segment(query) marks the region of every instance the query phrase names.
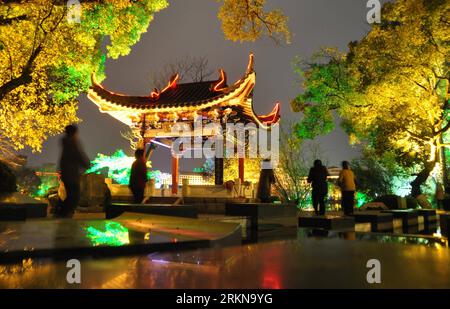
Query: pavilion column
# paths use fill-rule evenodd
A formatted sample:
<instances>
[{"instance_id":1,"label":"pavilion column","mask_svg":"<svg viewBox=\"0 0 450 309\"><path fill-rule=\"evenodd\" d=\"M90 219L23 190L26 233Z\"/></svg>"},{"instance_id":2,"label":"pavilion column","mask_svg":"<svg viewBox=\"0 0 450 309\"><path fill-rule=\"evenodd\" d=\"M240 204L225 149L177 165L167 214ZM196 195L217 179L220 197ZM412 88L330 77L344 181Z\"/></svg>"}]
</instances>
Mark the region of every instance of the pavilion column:
<instances>
[{"instance_id":1,"label":"pavilion column","mask_svg":"<svg viewBox=\"0 0 450 309\"><path fill-rule=\"evenodd\" d=\"M214 163L215 182L215 185L223 185L223 158L220 158L216 157Z\"/></svg>"},{"instance_id":2,"label":"pavilion column","mask_svg":"<svg viewBox=\"0 0 450 309\"><path fill-rule=\"evenodd\" d=\"M173 195L177 195L178 194L178 190L179 172L179 159L177 156L173 155L172 158L172 193Z\"/></svg>"},{"instance_id":3,"label":"pavilion column","mask_svg":"<svg viewBox=\"0 0 450 309\"><path fill-rule=\"evenodd\" d=\"M241 156L238 160L238 172L239 178L241 182L242 185L244 182L244 158L241 158Z\"/></svg>"}]
</instances>

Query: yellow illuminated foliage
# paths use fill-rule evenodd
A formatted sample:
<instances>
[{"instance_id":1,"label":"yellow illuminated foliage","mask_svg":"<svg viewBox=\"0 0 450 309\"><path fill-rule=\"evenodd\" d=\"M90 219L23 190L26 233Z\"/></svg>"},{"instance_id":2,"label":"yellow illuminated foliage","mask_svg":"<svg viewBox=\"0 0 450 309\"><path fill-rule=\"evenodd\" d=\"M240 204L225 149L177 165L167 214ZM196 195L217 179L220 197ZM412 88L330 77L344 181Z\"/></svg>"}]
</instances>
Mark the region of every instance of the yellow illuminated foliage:
<instances>
[{"instance_id":1,"label":"yellow illuminated foliage","mask_svg":"<svg viewBox=\"0 0 450 309\"><path fill-rule=\"evenodd\" d=\"M223 4L218 13L218 17L222 24L222 29L227 39L234 41L254 41L266 35L274 39L276 42L283 41L290 44L291 35L287 25L288 19L281 10L277 9L269 11L265 11L265 0L222 0Z\"/></svg>"},{"instance_id":2,"label":"yellow illuminated foliage","mask_svg":"<svg viewBox=\"0 0 450 309\"><path fill-rule=\"evenodd\" d=\"M450 127L448 120L449 89L450 31L449 27L450 1L429 1L415 0L413 1L401 1L385 6L382 15L384 20L381 25L375 25L369 33L361 42L351 45L350 60L350 71L360 83L359 91L364 93L364 104L343 104L340 112L344 117L349 116L354 130L362 137L377 136L376 147L393 148L410 157L422 160L435 161L440 147L441 137Z\"/></svg>"},{"instance_id":3,"label":"yellow illuminated foliage","mask_svg":"<svg viewBox=\"0 0 450 309\"><path fill-rule=\"evenodd\" d=\"M69 23L66 1L36 0L32 1L10 1L0 4L0 135L9 139L16 150L27 146L39 151L44 140L50 136L60 133L66 125L79 121L76 115L78 94L89 89L91 72L96 71L99 79L103 77L103 65L106 57L116 58L128 54L132 45L138 41L142 33L146 31L154 13L168 6L167 0L157 0L133 1L129 0L81 1L80 23ZM107 54L102 54L101 45L108 35L111 43L107 47Z\"/></svg>"},{"instance_id":4,"label":"yellow illuminated foliage","mask_svg":"<svg viewBox=\"0 0 450 309\"><path fill-rule=\"evenodd\" d=\"M261 169L261 159L257 158L244 158L244 181L248 181L254 183L258 183ZM224 181L234 181L239 177L238 162L238 158L224 158L224 173L223 177Z\"/></svg>"}]
</instances>

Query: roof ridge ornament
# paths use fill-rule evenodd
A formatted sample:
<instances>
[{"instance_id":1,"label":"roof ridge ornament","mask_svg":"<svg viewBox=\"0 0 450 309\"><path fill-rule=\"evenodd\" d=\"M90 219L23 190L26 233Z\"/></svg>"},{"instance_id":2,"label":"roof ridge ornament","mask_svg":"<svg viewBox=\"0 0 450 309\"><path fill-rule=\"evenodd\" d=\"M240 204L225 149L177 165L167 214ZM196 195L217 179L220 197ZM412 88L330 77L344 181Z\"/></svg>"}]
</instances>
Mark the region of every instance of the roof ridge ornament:
<instances>
[{"instance_id":1,"label":"roof ridge ornament","mask_svg":"<svg viewBox=\"0 0 450 309\"><path fill-rule=\"evenodd\" d=\"M280 102L276 102L276 103L273 109L269 114L265 115L258 115L257 118L265 125L270 125L278 122L278 121L280 117Z\"/></svg>"},{"instance_id":2,"label":"roof ridge ornament","mask_svg":"<svg viewBox=\"0 0 450 309\"><path fill-rule=\"evenodd\" d=\"M178 81L180 77L178 73L172 75L167 86L160 92L163 93L169 89L172 88L176 88L177 84Z\"/></svg>"},{"instance_id":3,"label":"roof ridge ornament","mask_svg":"<svg viewBox=\"0 0 450 309\"><path fill-rule=\"evenodd\" d=\"M177 72L176 74L172 75L166 87L164 88L163 88L160 92L158 88L154 88L150 95L150 98L154 100L158 100L159 99L161 94L167 91L168 89L175 88L179 79L179 75Z\"/></svg>"},{"instance_id":4,"label":"roof ridge ornament","mask_svg":"<svg viewBox=\"0 0 450 309\"><path fill-rule=\"evenodd\" d=\"M223 69L219 69L219 79L213 86L213 91L218 92L225 90L227 87L227 77L225 72Z\"/></svg>"},{"instance_id":5,"label":"roof ridge ornament","mask_svg":"<svg viewBox=\"0 0 450 309\"><path fill-rule=\"evenodd\" d=\"M159 89L155 88L154 88L150 95L150 98L157 100L159 97L160 96Z\"/></svg>"},{"instance_id":6,"label":"roof ridge ornament","mask_svg":"<svg viewBox=\"0 0 450 309\"><path fill-rule=\"evenodd\" d=\"M250 74L254 72L254 54L251 52L249 55L249 61L247 67L246 74Z\"/></svg>"}]
</instances>

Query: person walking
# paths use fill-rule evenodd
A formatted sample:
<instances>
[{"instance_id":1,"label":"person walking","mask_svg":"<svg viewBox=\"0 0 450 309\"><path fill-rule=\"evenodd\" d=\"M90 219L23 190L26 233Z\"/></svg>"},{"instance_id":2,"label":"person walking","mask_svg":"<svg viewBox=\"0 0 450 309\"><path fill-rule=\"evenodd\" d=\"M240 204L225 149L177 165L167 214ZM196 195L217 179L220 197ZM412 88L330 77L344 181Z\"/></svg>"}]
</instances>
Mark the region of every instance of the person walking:
<instances>
[{"instance_id":1,"label":"person walking","mask_svg":"<svg viewBox=\"0 0 450 309\"><path fill-rule=\"evenodd\" d=\"M338 182L341 189L341 205L343 209L345 215L352 215L355 201L355 194L356 188L354 172L350 169L350 165L348 161L342 161L342 169L339 175Z\"/></svg>"},{"instance_id":2,"label":"person walking","mask_svg":"<svg viewBox=\"0 0 450 309\"><path fill-rule=\"evenodd\" d=\"M66 197L62 203L62 207L56 215L61 217L72 218L80 199L80 177L82 169L88 169L90 162L79 141L78 127L74 125L68 125L65 129L65 134L62 140L62 151L59 163L61 177L66 193Z\"/></svg>"},{"instance_id":3,"label":"person walking","mask_svg":"<svg viewBox=\"0 0 450 309\"><path fill-rule=\"evenodd\" d=\"M129 182L129 187L132 192L133 196L133 202L137 204L141 204L144 198L144 193L147 181L147 171L146 160L144 154L144 149L137 149L135 152L135 160L132 165L131 170Z\"/></svg>"},{"instance_id":4,"label":"person walking","mask_svg":"<svg viewBox=\"0 0 450 309\"><path fill-rule=\"evenodd\" d=\"M325 215L325 200L327 196L328 190L327 178L329 175L327 168L322 164L321 160L314 160L314 166L310 169L309 174L307 179L308 183L311 183L312 189L312 201L316 216L317 215Z\"/></svg>"}]
</instances>

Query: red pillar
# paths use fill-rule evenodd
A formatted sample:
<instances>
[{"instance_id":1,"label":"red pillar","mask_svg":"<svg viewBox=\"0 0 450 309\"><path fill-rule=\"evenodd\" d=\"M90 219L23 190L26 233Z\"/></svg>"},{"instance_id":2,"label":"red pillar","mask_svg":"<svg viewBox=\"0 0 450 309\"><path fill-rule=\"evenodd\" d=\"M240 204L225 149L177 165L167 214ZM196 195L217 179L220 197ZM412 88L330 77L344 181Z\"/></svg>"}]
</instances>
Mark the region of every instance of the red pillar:
<instances>
[{"instance_id":1,"label":"red pillar","mask_svg":"<svg viewBox=\"0 0 450 309\"><path fill-rule=\"evenodd\" d=\"M239 158L238 160L238 164L239 178L241 182L242 185L244 182L244 158Z\"/></svg>"},{"instance_id":2,"label":"red pillar","mask_svg":"<svg viewBox=\"0 0 450 309\"><path fill-rule=\"evenodd\" d=\"M179 171L179 158L175 156L172 156L172 194L175 195L178 193L178 189Z\"/></svg>"}]
</instances>

